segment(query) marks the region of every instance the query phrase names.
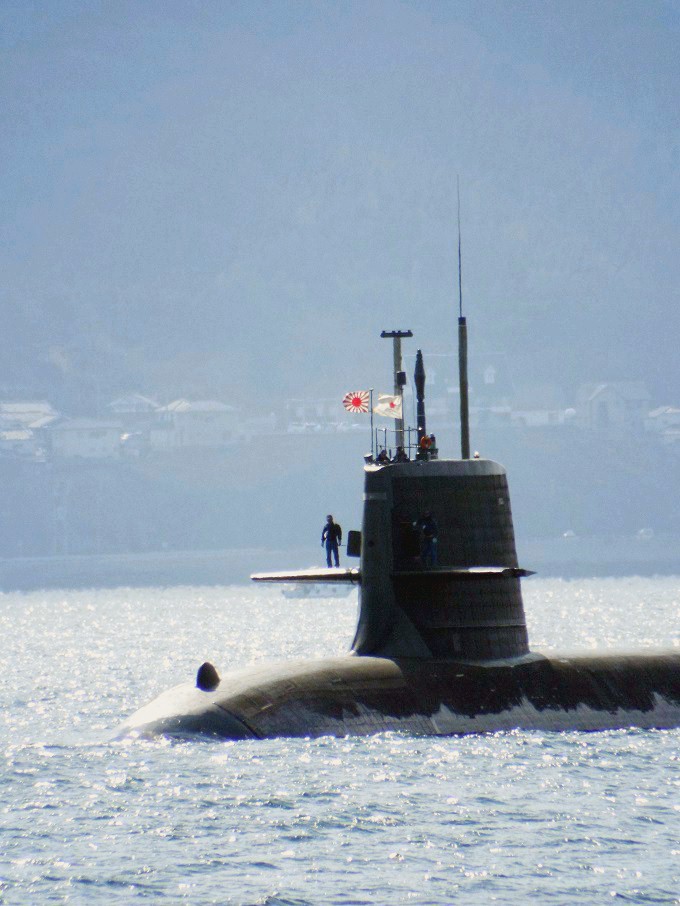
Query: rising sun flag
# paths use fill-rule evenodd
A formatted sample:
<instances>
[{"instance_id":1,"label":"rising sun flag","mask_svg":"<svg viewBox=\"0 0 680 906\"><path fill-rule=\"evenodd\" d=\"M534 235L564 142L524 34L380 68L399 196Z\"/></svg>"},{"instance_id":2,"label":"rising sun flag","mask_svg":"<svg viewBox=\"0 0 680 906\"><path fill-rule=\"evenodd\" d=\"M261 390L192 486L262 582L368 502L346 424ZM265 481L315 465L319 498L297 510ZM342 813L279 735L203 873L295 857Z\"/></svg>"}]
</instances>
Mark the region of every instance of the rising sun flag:
<instances>
[{"instance_id":1,"label":"rising sun flag","mask_svg":"<svg viewBox=\"0 0 680 906\"><path fill-rule=\"evenodd\" d=\"M370 391L361 390L359 391L353 391L346 394L343 399L343 405L346 410L353 413L364 413L368 412Z\"/></svg>"}]
</instances>

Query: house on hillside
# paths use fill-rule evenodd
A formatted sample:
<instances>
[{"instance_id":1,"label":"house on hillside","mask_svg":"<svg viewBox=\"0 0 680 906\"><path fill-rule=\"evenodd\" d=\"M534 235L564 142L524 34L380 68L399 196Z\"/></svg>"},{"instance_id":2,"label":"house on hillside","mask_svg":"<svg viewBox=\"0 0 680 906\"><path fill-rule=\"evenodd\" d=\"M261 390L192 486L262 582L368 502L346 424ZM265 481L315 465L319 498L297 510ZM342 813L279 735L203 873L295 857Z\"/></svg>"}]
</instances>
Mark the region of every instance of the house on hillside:
<instances>
[{"instance_id":1,"label":"house on hillside","mask_svg":"<svg viewBox=\"0 0 680 906\"><path fill-rule=\"evenodd\" d=\"M6 429L15 428L19 429L24 428L40 427L57 419L59 415L49 402L42 400L36 401L0 401L0 426Z\"/></svg>"},{"instance_id":2,"label":"house on hillside","mask_svg":"<svg viewBox=\"0 0 680 906\"><path fill-rule=\"evenodd\" d=\"M649 412L645 420L645 426L648 430L656 433L660 433L670 428L676 429L680 429L680 408L669 406L660 406Z\"/></svg>"},{"instance_id":3,"label":"house on hillside","mask_svg":"<svg viewBox=\"0 0 680 906\"><path fill-rule=\"evenodd\" d=\"M481 408L487 409L501 410L510 403L517 394L514 377L515 365L507 354L502 352L497 353L487 352L481 354L478 365L473 365L470 370L470 389L474 392L475 404ZM451 378L458 372L454 360L451 371Z\"/></svg>"},{"instance_id":4,"label":"house on hillside","mask_svg":"<svg viewBox=\"0 0 680 906\"><path fill-rule=\"evenodd\" d=\"M44 459L43 443L40 430L58 420L59 416L48 401L1 401L0 406L0 452L8 456L26 459Z\"/></svg>"},{"instance_id":5,"label":"house on hillside","mask_svg":"<svg viewBox=\"0 0 680 906\"><path fill-rule=\"evenodd\" d=\"M11 428L7 429L0 429L0 453L14 458L29 459L33 459L37 457L39 453L39 448L37 439L33 431L27 428Z\"/></svg>"},{"instance_id":6,"label":"house on hillside","mask_svg":"<svg viewBox=\"0 0 680 906\"><path fill-rule=\"evenodd\" d=\"M469 376L469 411L471 427L505 428L511 425L512 401L516 394L512 363L506 353L483 352L480 356L477 364L471 365ZM447 414L457 421L460 408L460 392L458 384L454 379L457 374L457 357L453 356L447 374L448 379L446 405Z\"/></svg>"},{"instance_id":7,"label":"house on hillside","mask_svg":"<svg viewBox=\"0 0 680 906\"><path fill-rule=\"evenodd\" d=\"M120 439L122 455L126 457L139 457L149 453L149 433L154 421L156 412L161 407L157 401L137 393L133 393L118 398L108 403L106 408L120 421L123 427L123 432Z\"/></svg>"},{"instance_id":8,"label":"house on hillside","mask_svg":"<svg viewBox=\"0 0 680 906\"><path fill-rule=\"evenodd\" d=\"M680 408L668 406L661 406L649 412L645 421L645 427L647 431L652 432L657 435L664 444L680 445Z\"/></svg>"},{"instance_id":9,"label":"house on hillside","mask_svg":"<svg viewBox=\"0 0 680 906\"><path fill-rule=\"evenodd\" d=\"M343 408L341 398L323 399L293 399L286 400L285 407L287 429L289 433L303 433L333 429L340 423L346 423L349 417Z\"/></svg>"},{"instance_id":10,"label":"house on hillside","mask_svg":"<svg viewBox=\"0 0 680 906\"><path fill-rule=\"evenodd\" d=\"M507 428L511 425L512 410L509 405L492 405L484 406L470 405L470 425L474 428L482 427L491 428ZM455 424L459 424L459 408L454 409L455 420Z\"/></svg>"},{"instance_id":11,"label":"house on hillside","mask_svg":"<svg viewBox=\"0 0 680 906\"><path fill-rule=\"evenodd\" d=\"M512 398L510 420L512 425L520 427L546 427L562 425L567 421L569 411L566 407L562 391L557 386L550 384L532 384L525 387L519 387Z\"/></svg>"},{"instance_id":12,"label":"house on hillside","mask_svg":"<svg viewBox=\"0 0 680 906\"><path fill-rule=\"evenodd\" d=\"M635 431L642 430L651 405L651 397L644 383L631 381L581 385L579 390L576 409L576 421L582 427L598 430L605 430L609 428L624 428Z\"/></svg>"},{"instance_id":13,"label":"house on hillside","mask_svg":"<svg viewBox=\"0 0 680 906\"><path fill-rule=\"evenodd\" d=\"M235 443L241 436L238 413L235 408L218 401L212 400L189 401L185 399L179 399L156 410L154 422L149 429L149 450L167 450L197 447L219 447Z\"/></svg>"},{"instance_id":14,"label":"house on hillside","mask_svg":"<svg viewBox=\"0 0 680 906\"><path fill-rule=\"evenodd\" d=\"M119 459L121 452L121 424L117 422L86 418L63 418L43 429L41 433L46 442L47 447L53 458L101 460L110 460Z\"/></svg>"},{"instance_id":15,"label":"house on hillside","mask_svg":"<svg viewBox=\"0 0 680 906\"><path fill-rule=\"evenodd\" d=\"M159 407L158 402L140 394L134 393L114 400L107 405L107 409L117 417L125 420L150 417Z\"/></svg>"}]
</instances>

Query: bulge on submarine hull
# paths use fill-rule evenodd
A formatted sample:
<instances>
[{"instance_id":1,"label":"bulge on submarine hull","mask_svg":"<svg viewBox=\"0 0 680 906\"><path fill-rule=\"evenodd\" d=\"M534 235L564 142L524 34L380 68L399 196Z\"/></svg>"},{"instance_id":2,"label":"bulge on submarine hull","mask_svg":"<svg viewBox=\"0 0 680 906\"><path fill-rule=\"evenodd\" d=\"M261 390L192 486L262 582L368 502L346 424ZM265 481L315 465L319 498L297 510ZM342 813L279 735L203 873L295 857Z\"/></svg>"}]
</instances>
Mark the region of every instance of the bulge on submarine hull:
<instances>
[{"instance_id":1,"label":"bulge on submarine hull","mask_svg":"<svg viewBox=\"0 0 680 906\"><path fill-rule=\"evenodd\" d=\"M519 579L532 573L518 565L506 470L494 461L470 457L467 372L467 330L461 303L458 325L461 416L461 460L438 460L418 445L415 460L365 465L362 532L349 534L348 550L361 558L359 568L306 570L253 575L256 582L346 582L359 584L359 618L351 654L314 661L296 660L232 671L221 678L211 664L202 664L195 683L174 687L134 714L120 729L120 733L181 735L197 733L232 739L365 735L392 730L421 735L447 735L515 729L566 730L599 730L631 727L664 729L680 726L680 653L546 656L530 651ZM424 365L418 350L415 374L418 441L426 437ZM381 336L394 338L395 392L406 382L401 367L401 338L412 333L396 331ZM437 526L435 551L423 543L425 519ZM403 445L403 422L397 422L397 440Z\"/></svg>"}]
</instances>

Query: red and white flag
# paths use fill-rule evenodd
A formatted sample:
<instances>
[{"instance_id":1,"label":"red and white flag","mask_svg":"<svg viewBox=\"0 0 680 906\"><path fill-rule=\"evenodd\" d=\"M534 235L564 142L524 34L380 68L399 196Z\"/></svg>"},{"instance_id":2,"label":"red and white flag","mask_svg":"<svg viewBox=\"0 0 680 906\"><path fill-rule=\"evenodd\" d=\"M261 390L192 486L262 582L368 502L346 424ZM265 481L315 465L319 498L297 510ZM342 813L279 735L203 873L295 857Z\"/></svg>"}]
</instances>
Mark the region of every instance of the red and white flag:
<instances>
[{"instance_id":1,"label":"red and white flag","mask_svg":"<svg viewBox=\"0 0 680 906\"><path fill-rule=\"evenodd\" d=\"M402 418L402 395L389 396L391 395L380 394L378 398L378 402L373 408L373 412L378 415L398 419Z\"/></svg>"},{"instance_id":2,"label":"red and white flag","mask_svg":"<svg viewBox=\"0 0 680 906\"><path fill-rule=\"evenodd\" d=\"M353 413L364 413L368 412L369 405L370 391L361 390L359 391L353 391L346 394L343 399L343 405L346 410Z\"/></svg>"}]
</instances>

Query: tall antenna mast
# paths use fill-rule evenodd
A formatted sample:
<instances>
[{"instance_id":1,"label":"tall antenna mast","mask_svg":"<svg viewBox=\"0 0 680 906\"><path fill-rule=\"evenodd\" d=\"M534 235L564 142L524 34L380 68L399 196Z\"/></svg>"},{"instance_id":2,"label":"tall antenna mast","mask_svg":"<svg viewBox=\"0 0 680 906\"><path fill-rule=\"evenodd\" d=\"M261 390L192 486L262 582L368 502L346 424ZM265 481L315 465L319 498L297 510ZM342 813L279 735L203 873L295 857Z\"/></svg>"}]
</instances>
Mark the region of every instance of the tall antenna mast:
<instances>
[{"instance_id":1,"label":"tall antenna mast","mask_svg":"<svg viewBox=\"0 0 680 906\"><path fill-rule=\"evenodd\" d=\"M459 178L457 175L457 213L458 235L458 277L459 299L459 318L463 318L462 289L462 266L461 243L461 227L460 204L460 195Z\"/></svg>"},{"instance_id":2,"label":"tall antenna mast","mask_svg":"<svg viewBox=\"0 0 680 906\"><path fill-rule=\"evenodd\" d=\"M466 320L463 315L462 294L462 265L461 242L460 193L459 178L457 176L457 210L458 232L458 273L459 295L458 339L459 351L459 383L460 405L461 445L461 459L470 459L469 417L467 353L467 331Z\"/></svg>"}]
</instances>

